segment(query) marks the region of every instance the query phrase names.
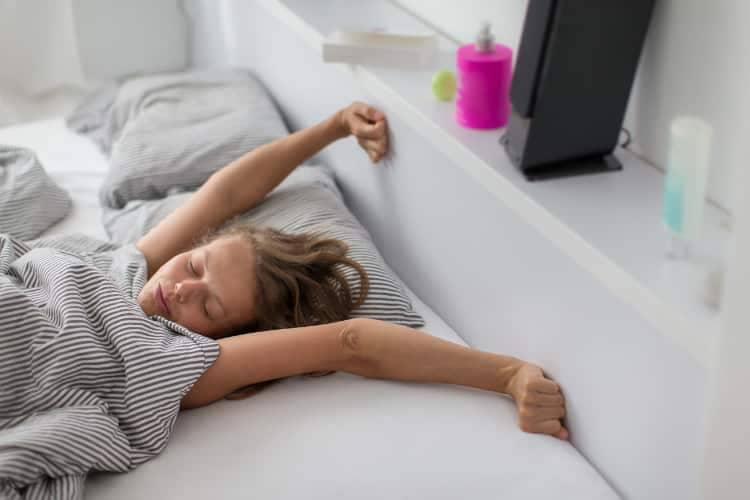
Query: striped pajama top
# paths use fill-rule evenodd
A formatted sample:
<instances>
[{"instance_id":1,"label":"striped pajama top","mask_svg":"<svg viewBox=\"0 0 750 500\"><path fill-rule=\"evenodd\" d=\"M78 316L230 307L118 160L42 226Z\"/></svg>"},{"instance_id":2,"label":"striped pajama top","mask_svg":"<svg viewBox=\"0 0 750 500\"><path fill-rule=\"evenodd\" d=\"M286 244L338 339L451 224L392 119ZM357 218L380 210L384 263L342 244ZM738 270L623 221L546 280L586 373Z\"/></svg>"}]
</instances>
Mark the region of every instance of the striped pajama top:
<instances>
[{"instance_id":1,"label":"striped pajama top","mask_svg":"<svg viewBox=\"0 0 750 500\"><path fill-rule=\"evenodd\" d=\"M51 242L26 243L0 233L0 498L24 499L53 498L82 498L85 476L90 470L127 471L159 453L166 445L178 413L181 400L202 373L216 360L219 350L217 342L160 317L147 317L135 300L147 280L146 260L133 244L117 248L88 239L76 238Z\"/></svg>"}]
</instances>

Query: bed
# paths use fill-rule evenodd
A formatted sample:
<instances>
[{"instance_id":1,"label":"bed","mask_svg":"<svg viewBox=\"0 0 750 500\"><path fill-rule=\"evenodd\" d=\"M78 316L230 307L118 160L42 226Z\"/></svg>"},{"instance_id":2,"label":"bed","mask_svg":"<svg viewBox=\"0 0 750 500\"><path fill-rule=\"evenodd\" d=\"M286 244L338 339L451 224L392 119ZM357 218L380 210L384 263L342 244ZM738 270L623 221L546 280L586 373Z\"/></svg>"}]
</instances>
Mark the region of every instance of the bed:
<instances>
[{"instance_id":1,"label":"bed","mask_svg":"<svg viewBox=\"0 0 750 500\"><path fill-rule=\"evenodd\" d=\"M602 476L570 443L543 436L526 434L518 429L513 402L491 393L455 387L422 385L370 380L342 373L322 378L300 377L286 380L244 401L226 401L179 415L170 443L162 454L128 474L91 474L87 483L87 499L189 498L401 498L546 499L550 498L609 499L619 497ZM68 217L48 230L45 235L79 232L104 239L97 190L106 171L106 160L92 143L66 129L61 118L0 129L0 143L33 148L52 178L71 194L75 206ZM414 305L426 320L425 331L451 341L466 344L461 336L409 289Z\"/></svg>"}]
</instances>

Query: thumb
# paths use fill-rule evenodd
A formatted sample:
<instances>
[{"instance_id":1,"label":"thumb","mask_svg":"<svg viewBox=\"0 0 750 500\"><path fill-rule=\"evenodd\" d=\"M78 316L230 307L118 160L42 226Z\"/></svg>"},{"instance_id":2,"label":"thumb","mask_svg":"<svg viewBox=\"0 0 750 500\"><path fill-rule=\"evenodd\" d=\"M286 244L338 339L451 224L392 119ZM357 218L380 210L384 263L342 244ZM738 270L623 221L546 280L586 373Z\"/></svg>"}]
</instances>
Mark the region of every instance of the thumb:
<instances>
[{"instance_id":1,"label":"thumb","mask_svg":"<svg viewBox=\"0 0 750 500\"><path fill-rule=\"evenodd\" d=\"M364 103L360 103L355 109L356 114L369 121L373 121L377 122L385 118L384 114L375 108Z\"/></svg>"},{"instance_id":2,"label":"thumb","mask_svg":"<svg viewBox=\"0 0 750 500\"><path fill-rule=\"evenodd\" d=\"M374 121L380 121L384 119L385 115L380 111L375 108L370 107L368 111L369 111L369 118Z\"/></svg>"}]
</instances>

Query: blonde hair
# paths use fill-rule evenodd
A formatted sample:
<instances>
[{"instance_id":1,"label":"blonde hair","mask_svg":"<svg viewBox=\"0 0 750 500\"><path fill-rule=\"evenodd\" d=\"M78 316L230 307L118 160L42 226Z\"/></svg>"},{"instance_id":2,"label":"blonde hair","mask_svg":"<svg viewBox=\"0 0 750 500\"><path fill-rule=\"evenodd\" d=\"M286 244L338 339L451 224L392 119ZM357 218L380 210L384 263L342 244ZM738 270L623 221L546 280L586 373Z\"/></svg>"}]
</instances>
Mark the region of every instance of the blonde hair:
<instances>
[{"instance_id":1,"label":"blonde hair","mask_svg":"<svg viewBox=\"0 0 750 500\"><path fill-rule=\"evenodd\" d=\"M215 233L208 235L201 244L225 237L240 237L252 245L256 261L256 282L254 302L255 320L242 331L260 331L306 326L346 320L352 311L363 304L369 288L369 281L366 270L357 262L346 256L348 245L343 241L318 233L289 234L270 228L235 222ZM238 399L254 394L274 381L269 381L246 387L229 395L226 399ZM344 271L348 268L353 269L359 276L358 286L351 286Z\"/></svg>"}]
</instances>

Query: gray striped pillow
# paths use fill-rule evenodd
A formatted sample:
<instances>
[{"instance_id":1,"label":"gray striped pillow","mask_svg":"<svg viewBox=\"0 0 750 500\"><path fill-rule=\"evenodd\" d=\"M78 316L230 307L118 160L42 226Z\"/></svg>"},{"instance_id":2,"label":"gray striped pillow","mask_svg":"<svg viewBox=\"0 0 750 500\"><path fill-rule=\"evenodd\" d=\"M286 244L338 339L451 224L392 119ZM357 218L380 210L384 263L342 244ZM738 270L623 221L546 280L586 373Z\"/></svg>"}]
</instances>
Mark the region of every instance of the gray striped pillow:
<instances>
[{"instance_id":1,"label":"gray striped pillow","mask_svg":"<svg viewBox=\"0 0 750 500\"><path fill-rule=\"evenodd\" d=\"M0 233L5 233L22 240L33 239L66 216L72 207L72 201L68 193L56 184L46 173L33 151L23 148L0 145Z\"/></svg>"},{"instance_id":2,"label":"gray striped pillow","mask_svg":"<svg viewBox=\"0 0 750 500\"><path fill-rule=\"evenodd\" d=\"M352 313L352 317L367 317L412 327L422 327L425 321L415 310L405 291L392 271L384 261L367 231L348 210L329 170L325 167L302 166L298 168L269 195L262 204L238 218L253 224L272 227L287 232L296 233L312 231L323 232L346 242L349 246L348 256L362 265L368 273L370 289L364 304ZM182 193L160 200L130 202L122 211L105 210L104 224L112 240L122 244L135 241L168 214L186 201L191 193ZM347 267L344 272L355 293L359 291L359 281L357 273Z\"/></svg>"}]
</instances>

